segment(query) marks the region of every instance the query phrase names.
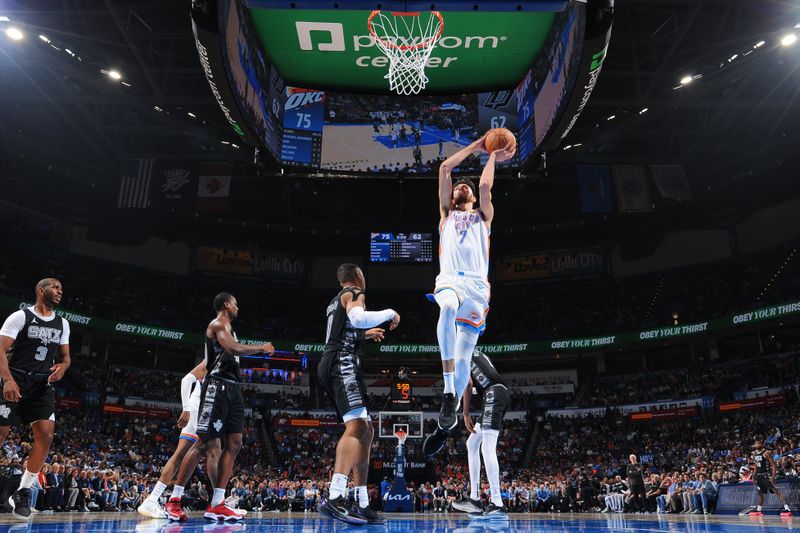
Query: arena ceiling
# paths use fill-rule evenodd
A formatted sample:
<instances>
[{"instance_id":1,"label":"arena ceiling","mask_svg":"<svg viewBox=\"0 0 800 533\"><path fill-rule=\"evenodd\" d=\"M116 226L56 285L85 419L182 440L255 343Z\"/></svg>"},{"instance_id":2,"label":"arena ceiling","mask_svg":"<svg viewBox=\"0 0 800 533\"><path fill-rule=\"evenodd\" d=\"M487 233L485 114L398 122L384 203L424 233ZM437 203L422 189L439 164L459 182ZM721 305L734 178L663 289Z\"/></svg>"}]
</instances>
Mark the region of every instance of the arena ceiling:
<instances>
[{"instance_id":1,"label":"arena ceiling","mask_svg":"<svg viewBox=\"0 0 800 533\"><path fill-rule=\"evenodd\" d=\"M577 125L560 149L548 155L548 173L539 172L538 179L548 181L562 169L582 163L684 163L695 188L719 188L763 174L790 177L791 162L796 162L800 120L800 45L782 46L779 40L800 22L800 7L788 0L619 0L609 52L597 85ZM70 179L114 177L121 159L149 157L252 161L252 149L221 143L235 141L210 91L197 59L186 0L71 0L35 2L8 0L0 3L0 12L26 34L20 42L0 36L0 144L6 173L22 174L42 164ZM113 81L106 72L117 70L122 79ZM681 78L702 76L683 86ZM783 187L774 187L775 194L786 195Z\"/></svg>"}]
</instances>

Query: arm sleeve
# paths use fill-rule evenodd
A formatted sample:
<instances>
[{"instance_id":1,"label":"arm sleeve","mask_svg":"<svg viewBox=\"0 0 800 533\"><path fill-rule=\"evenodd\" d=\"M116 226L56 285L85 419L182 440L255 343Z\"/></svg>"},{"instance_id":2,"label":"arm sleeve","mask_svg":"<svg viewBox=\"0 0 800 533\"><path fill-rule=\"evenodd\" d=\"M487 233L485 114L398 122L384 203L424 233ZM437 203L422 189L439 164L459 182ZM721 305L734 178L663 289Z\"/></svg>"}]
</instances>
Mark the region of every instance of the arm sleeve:
<instances>
[{"instance_id":1,"label":"arm sleeve","mask_svg":"<svg viewBox=\"0 0 800 533\"><path fill-rule=\"evenodd\" d=\"M197 378L191 373L189 373L183 377L181 381L181 391L182 411L190 411L190 400L192 389L192 385L197 382Z\"/></svg>"},{"instance_id":2,"label":"arm sleeve","mask_svg":"<svg viewBox=\"0 0 800 533\"><path fill-rule=\"evenodd\" d=\"M360 329L366 329L374 327L383 323L394 319L396 315L395 311L391 309L387 309L380 311L366 311L362 306L354 306L348 313L348 318L354 327Z\"/></svg>"},{"instance_id":3,"label":"arm sleeve","mask_svg":"<svg viewBox=\"0 0 800 533\"><path fill-rule=\"evenodd\" d=\"M69 324L67 320L62 318L63 323L62 330L60 345L69 345L70 332L70 328Z\"/></svg>"},{"instance_id":4,"label":"arm sleeve","mask_svg":"<svg viewBox=\"0 0 800 533\"><path fill-rule=\"evenodd\" d=\"M0 329L0 335L6 336L15 339L24 326L25 324L25 313L21 309L9 315Z\"/></svg>"}]
</instances>

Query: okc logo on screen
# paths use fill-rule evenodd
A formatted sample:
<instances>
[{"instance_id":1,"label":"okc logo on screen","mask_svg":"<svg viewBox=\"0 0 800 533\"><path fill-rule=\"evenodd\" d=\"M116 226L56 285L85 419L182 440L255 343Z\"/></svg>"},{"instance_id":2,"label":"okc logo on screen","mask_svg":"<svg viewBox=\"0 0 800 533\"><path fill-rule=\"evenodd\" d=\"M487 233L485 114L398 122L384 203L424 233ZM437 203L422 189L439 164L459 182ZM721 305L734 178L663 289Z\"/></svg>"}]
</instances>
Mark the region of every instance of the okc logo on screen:
<instances>
[{"instance_id":1,"label":"okc logo on screen","mask_svg":"<svg viewBox=\"0 0 800 533\"><path fill-rule=\"evenodd\" d=\"M287 87L286 91L287 95L287 100L285 104L285 110L289 111L324 102L325 98L325 93L322 91L292 87Z\"/></svg>"}]
</instances>

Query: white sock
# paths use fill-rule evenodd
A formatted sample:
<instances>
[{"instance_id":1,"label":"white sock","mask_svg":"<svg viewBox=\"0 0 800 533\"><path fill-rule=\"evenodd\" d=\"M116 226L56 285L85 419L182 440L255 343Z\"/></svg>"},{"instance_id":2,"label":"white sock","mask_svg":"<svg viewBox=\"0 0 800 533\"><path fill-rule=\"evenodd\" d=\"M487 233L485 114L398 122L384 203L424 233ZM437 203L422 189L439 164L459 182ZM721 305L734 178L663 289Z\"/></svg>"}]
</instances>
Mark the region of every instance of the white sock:
<instances>
[{"instance_id":1,"label":"white sock","mask_svg":"<svg viewBox=\"0 0 800 533\"><path fill-rule=\"evenodd\" d=\"M478 491L479 489L481 463L480 456L480 448L482 435L480 431L480 425L476 424L476 433L470 433L466 443L468 454L468 461L470 480L470 499L475 500L479 499Z\"/></svg>"},{"instance_id":2,"label":"white sock","mask_svg":"<svg viewBox=\"0 0 800 533\"><path fill-rule=\"evenodd\" d=\"M762 506L760 505L757 506L757 511L760 512L762 511Z\"/></svg>"},{"instance_id":3,"label":"white sock","mask_svg":"<svg viewBox=\"0 0 800 533\"><path fill-rule=\"evenodd\" d=\"M173 488L170 499L177 498L181 498L183 495L184 491L184 487L182 486L175 485Z\"/></svg>"},{"instance_id":4,"label":"white sock","mask_svg":"<svg viewBox=\"0 0 800 533\"><path fill-rule=\"evenodd\" d=\"M348 476L343 474L333 473L332 479L329 490L329 498L334 499L341 496L345 496L347 489Z\"/></svg>"},{"instance_id":5,"label":"white sock","mask_svg":"<svg viewBox=\"0 0 800 533\"><path fill-rule=\"evenodd\" d=\"M456 316L459 305L459 301L457 296L453 290L443 290L435 295L436 301L440 307L440 313L437 325L437 337L440 348L440 354L442 361L454 360L455 355L456 333ZM454 389L449 389L448 386L447 374L445 372L445 393L452 393L457 395Z\"/></svg>"},{"instance_id":6,"label":"white sock","mask_svg":"<svg viewBox=\"0 0 800 533\"><path fill-rule=\"evenodd\" d=\"M455 371L454 384L456 396L459 402L469 381L472 355L479 337L478 333L466 327L463 326L458 328L458 332L456 336L455 351Z\"/></svg>"},{"instance_id":7,"label":"white sock","mask_svg":"<svg viewBox=\"0 0 800 533\"><path fill-rule=\"evenodd\" d=\"M784 504L784 507L786 511L791 511L790 506L789 508L788 504Z\"/></svg>"},{"instance_id":8,"label":"white sock","mask_svg":"<svg viewBox=\"0 0 800 533\"><path fill-rule=\"evenodd\" d=\"M497 430L483 430L482 443L482 454L490 489L491 502L499 507L503 506L500 489L499 470L499 465L496 452L497 441L499 435Z\"/></svg>"},{"instance_id":9,"label":"white sock","mask_svg":"<svg viewBox=\"0 0 800 533\"><path fill-rule=\"evenodd\" d=\"M38 473L31 472L26 469L21 478L19 488L22 489L30 489L38 477Z\"/></svg>"},{"instance_id":10,"label":"white sock","mask_svg":"<svg viewBox=\"0 0 800 533\"><path fill-rule=\"evenodd\" d=\"M209 507L214 507L220 504L224 501L225 495L225 488L215 488L211 502Z\"/></svg>"},{"instance_id":11,"label":"white sock","mask_svg":"<svg viewBox=\"0 0 800 533\"><path fill-rule=\"evenodd\" d=\"M157 502L167 486L165 483L158 481L153 489L151 493L148 497L151 501Z\"/></svg>"},{"instance_id":12,"label":"white sock","mask_svg":"<svg viewBox=\"0 0 800 533\"><path fill-rule=\"evenodd\" d=\"M444 393L446 394L450 393L455 395L454 376L454 372L443 372L444 388Z\"/></svg>"},{"instance_id":13,"label":"white sock","mask_svg":"<svg viewBox=\"0 0 800 533\"><path fill-rule=\"evenodd\" d=\"M356 486L356 499L360 508L364 508L368 507L369 503L369 498L368 493L367 486Z\"/></svg>"}]
</instances>

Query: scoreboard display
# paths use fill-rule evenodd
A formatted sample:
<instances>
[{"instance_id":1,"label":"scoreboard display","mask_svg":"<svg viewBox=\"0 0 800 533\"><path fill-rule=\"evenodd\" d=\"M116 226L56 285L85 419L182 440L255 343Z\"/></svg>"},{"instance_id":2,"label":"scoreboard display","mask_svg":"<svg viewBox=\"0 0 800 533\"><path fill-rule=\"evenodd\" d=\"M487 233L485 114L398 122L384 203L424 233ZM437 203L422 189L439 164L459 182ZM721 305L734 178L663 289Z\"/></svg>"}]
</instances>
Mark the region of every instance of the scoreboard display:
<instances>
[{"instance_id":1,"label":"scoreboard display","mask_svg":"<svg viewBox=\"0 0 800 533\"><path fill-rule=\"evenodd\" d=\"M400 380L392 382L390 393L390 398L393 405L406 405L410 404L413 397L413 391L412 384L407 380Z\"/></svg>"},{"instance_id":2,"label":"scoreboard display","mask_svg":"<svg viewBox=\"0 0 800 533\"><path fill-rule=\"evenodd\" d=\"M431 263L433 246L432 233L385 233L371 233L370 244L370 262L377 263Z\"/></svg>"},{"instance_id":3,"label":"scoreboard display","mask_svg":"<svg viewBox=\"0 0 800 533\"><path fill-rule=\"evenodd\" d=\"M280 156L281 161L288 166L303 166L320 167L323 121L325 102L325 92L290 87L286 87L286 99L283 105L283 132Z\"/></svg>"}]
</instances>

